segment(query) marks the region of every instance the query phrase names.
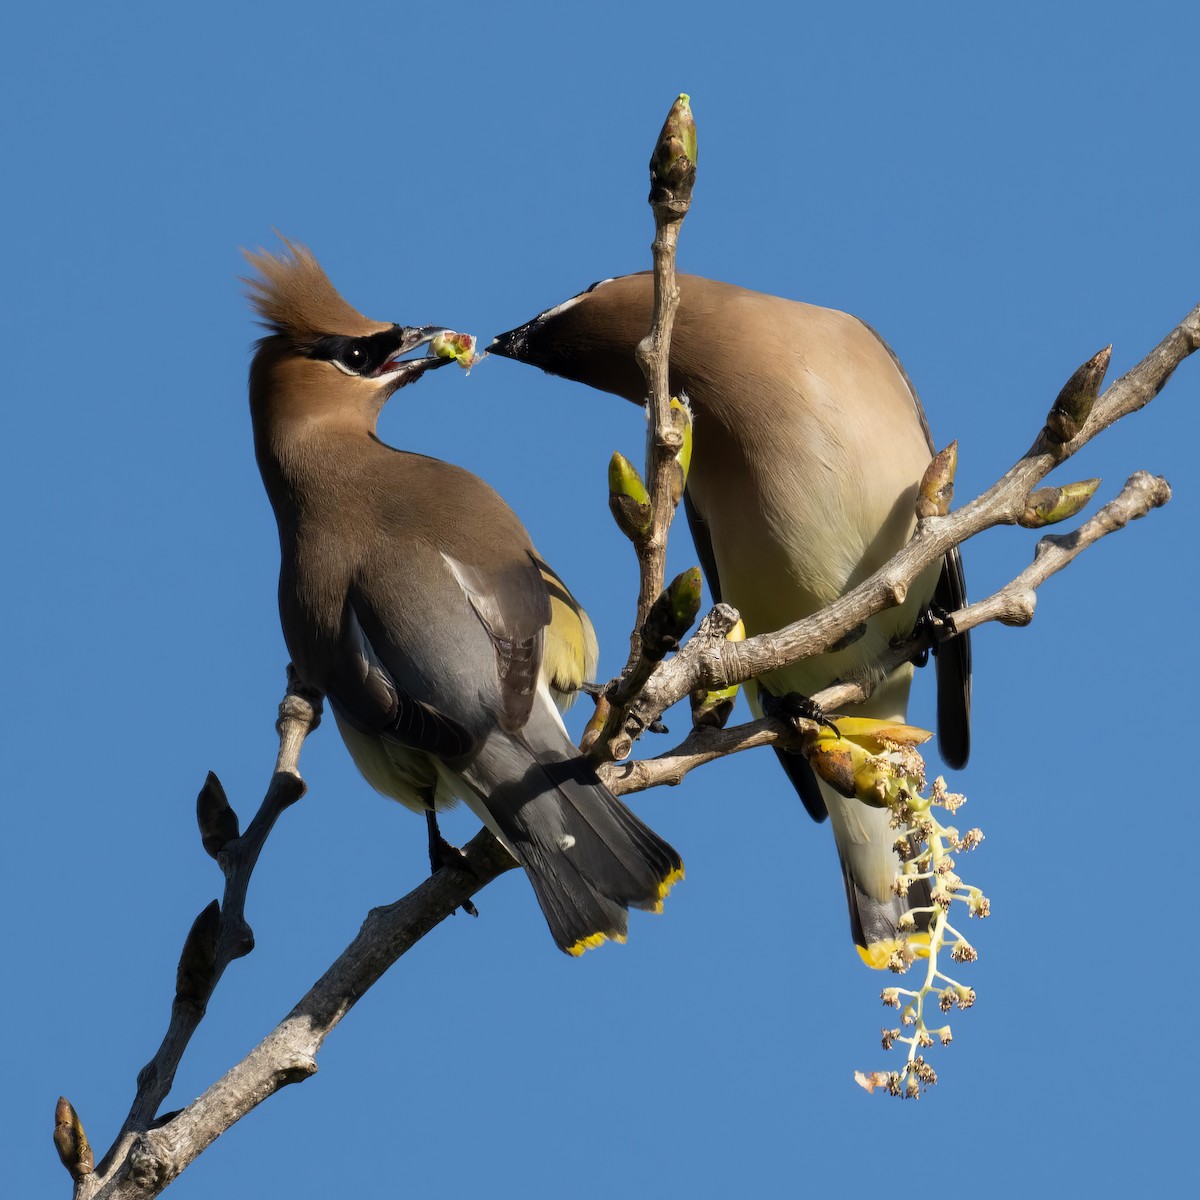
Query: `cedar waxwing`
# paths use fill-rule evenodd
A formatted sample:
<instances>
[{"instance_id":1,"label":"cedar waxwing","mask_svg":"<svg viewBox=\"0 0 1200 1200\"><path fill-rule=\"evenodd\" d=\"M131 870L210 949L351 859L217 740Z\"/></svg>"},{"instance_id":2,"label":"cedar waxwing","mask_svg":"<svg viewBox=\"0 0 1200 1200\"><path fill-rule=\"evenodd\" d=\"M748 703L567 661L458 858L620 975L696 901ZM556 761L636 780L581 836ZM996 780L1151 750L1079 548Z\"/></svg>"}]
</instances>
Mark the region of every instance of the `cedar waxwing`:
<instances>
[{"instance_id":1,"label":"cedar waxwing","mask_svg":"<svg viewBox=\"0 0 1200 1200\"><path fill-rule=\"evenodd\" d=\"M589 619L555 573L540 559L518 518L489 486L460 467L386 446L376 435L377 417L389 396L450 358L400 359L444 331L369 321L340 297L309 250L287 243L288 254L247 254L257 273L249 295L269 332L257 344L248 380L257 460L278 524L281 548L279 599L284 637L297 673L326 696L344 741L363 775L377 790L430 817L431 859L450 849L436 832L434 811L461 797L525 868L558 946L574 955L609 938L624 941L628 906L656 910L683 868L678 854L603 787L567 735L550 691L571 694L594 668L597 648Z\"/></svg>"},{"instance_id":2,"label":"cedar waxwing","mask_svg":"<svg viewBox=\"0 0 1200 1200\"><path fill-rule=\"evenodd\" d=\"M853 316L686 275L679 275L680 301L673 330L670 369L672 395L687 393L694 413L693 452L684 501L696 548L715 600L728 602L741 613L748 635L769 632L821 610L874 572L910 539L917 487L934 451L928 424L912 385L892 351L870 326ZM494 340L492 352L642 403L647 389L633 352L652 324L653 277L648 273L607 280ZM785 770L815 820L830 814L844 876L854 940L867 963L884 966L899 936L897 921L907 908L928 905L928 889L911 888L906 902L891 894L898 863L888 812L842 796L816 778L804 756L778 752ZM763 677L746 693L752 709L761 715L764 696L811 695L839 679L862 675L896 637L910 634L931 600L947 611L961 607L965 592L960 558L956 549L910 588L905 604L876 615L852 644ZM964 635L944 645L937 659L939 690L938 727L942 756L950 767L964 766L969 752L970 664L968 640ZM887 720L904 719L913 668L908 664L880 682L860 713Z\"/></svg>"}]
</instances>

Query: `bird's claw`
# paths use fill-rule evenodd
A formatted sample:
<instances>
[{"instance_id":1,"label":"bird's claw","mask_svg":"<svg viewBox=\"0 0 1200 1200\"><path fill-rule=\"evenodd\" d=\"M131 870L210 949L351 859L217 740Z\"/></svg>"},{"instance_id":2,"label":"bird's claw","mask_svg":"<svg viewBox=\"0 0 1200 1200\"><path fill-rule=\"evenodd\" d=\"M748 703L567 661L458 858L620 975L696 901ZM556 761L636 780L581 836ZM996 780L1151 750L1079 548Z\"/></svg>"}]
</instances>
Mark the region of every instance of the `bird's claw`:
<instances>
[{"instance_id":1,"label":"bird's claw","mask_svg":"<svg viewBox=\"0 0 1200 1200\"><path fill-rule=\"evenodd\" d=\"M911 660L917 668L923 667L927 664L930 651L936 656L942 643L956 636L958 632L949 612L938 604L932 602L921 611L912 636L927 636L930 645L915 654Z\"/></svg>"},{"instance_id":2,"label":"bird's claw","mask_svg":"<svg viewBox=\"0 0 1200 1200\"><path fill-rule=\"evenodd\" d=\"M782 696L777 696L760 689L760 700L763 710L766 715L785 720L803 719L814 722L823 727L828 729L836 736L841 736L837 726L823 708L809 697L799 693L787 693Z\"/></svg>"},{"instance_id":3,"label":"bird's claw","mask_svg":"<svg viewBox=\"0 0 1200 1200\"><path fill-rule=\"evenodd\" d=\"M435 874L442 868L461 871L470 871L468 856L464 850L451 844L441 835L434 811L430 808L426 813L429 832L429 853L431 874ZM478 917L478 909L468 897L460 906L468 916Z\"/></svg>"}]
</instances>

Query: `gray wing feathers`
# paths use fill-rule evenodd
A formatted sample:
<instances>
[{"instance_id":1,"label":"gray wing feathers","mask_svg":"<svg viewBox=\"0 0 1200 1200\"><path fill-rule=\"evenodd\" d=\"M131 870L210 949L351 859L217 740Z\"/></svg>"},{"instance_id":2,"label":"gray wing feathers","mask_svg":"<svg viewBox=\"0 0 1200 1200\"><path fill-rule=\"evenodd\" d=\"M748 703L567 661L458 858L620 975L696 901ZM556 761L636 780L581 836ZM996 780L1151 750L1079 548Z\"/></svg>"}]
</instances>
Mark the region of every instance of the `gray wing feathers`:
<instances>
[{"instance_id":1,"label":"gray wing feathers","mask_svg":"<svg viewBox=\"0 0 1200 1200\"><path fill-rule=\"evenodd\" d=\"M491 639L495 653L495 665L503 702L499 715L503 729L513 731L524 725L532 707L542 659L544 629L551 619L550 597L538 566L532 556L502 572L487 572L468 566L442 551L442 557Z\"/></svg>"},{"instance_id":2,"label":"gray wing feathers","mask_svg":"<svg viewBox=\"0 0 1200 1200\"><path fill-rule=\"evenodd\" d=\"M344 616L342 646L328 690L330 700L344 720L362 733L390 738L405 746L427 752L445 760L455 760L469 753L477 740L466 727L447 713L407 692L396 680L395 673L386 666L370 641L352 601L347 602Z\"/></svg>"}]
</instances>

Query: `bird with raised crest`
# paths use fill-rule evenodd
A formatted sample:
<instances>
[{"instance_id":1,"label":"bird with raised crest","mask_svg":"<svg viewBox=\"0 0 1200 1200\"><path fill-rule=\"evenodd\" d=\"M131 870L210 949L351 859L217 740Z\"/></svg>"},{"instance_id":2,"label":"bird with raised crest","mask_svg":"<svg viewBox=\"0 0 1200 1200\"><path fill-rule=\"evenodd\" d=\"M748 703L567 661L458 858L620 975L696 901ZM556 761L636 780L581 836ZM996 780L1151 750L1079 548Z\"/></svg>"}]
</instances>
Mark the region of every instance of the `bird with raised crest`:
<instances>
[{"instance_id":1,"label":"bird with raised crest","mask_svg":"<svg viewBox=\"0 0 1200 1200\"><path fill-rule=\"evenodd\" d=\"M656 910L683 870L678 854L604 787L566 733L555 700L566 702L595 668L596 644L590 620L560 578L538 555L518 518L489 485L456 465L389 447L377 437L376 421L387 399L452 358L404 357L444 332L438 325L413 327L369 320L343 299L307 248L285 242L285 252L246 254L257 275L248 281L250 298L267 329L252 358L249 391L257 462L278 524L281 553L279 603L284 639L300 679L325 694L342 736L361 773L377 790L428 816L432 866L458 861L437 830L435 811L461 797L524 867L557 945L570 954L627 934L628 907Z\"/></svg>"}]
</instances>

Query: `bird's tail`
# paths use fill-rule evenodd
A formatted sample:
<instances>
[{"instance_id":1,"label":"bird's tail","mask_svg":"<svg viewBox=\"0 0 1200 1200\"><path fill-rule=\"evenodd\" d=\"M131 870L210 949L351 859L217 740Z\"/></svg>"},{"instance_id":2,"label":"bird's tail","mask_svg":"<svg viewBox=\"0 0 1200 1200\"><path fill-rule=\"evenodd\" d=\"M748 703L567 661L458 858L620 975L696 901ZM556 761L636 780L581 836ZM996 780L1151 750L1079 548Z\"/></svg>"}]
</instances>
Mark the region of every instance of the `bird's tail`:
<instances>
[{"instance_id":1,"label":"bird's tail","mask_svg":"<svg viewBox=\"0 0 1200 1200\"><path fill-rule=\"evenodd\" d=\"M467 798L473 809L505 844L526 871L556 943L566 952L576 956L606 940L625 941L629 906L657 912L671 887L685 874L680 856L602 785L591 768L539 702L527 727L518 734L495 733L463 775L475 795Z\"/></svg>"},{"instance_id":2,"label":"bird's tail","mask_svg":"<svg viewBox=\"0 0 1200 1200\"><path fill-rule=\"evenodd\" d=\"M856 799L841 796L821 780L820 785L830 815L843 873L853 938L862 960L872 967L885 969L903 946L919 954L927 944L927 914L917 914L904 928L900 920L911 910L928 908L932 901L928 881L919 880L910 885L906 895L897 894L894 885L902 863L895 847L898 834L891 824L891 812L887 809L873 808ZM904 720L913 668L906 666L879 683L869 701L854 712L884 720Z\"/></svg>"},{"instance_id":3,"label":"bird's tail","mask_svg":"<svg viewBox=\"0 0 1200 1200\"><path fill-rule=\"evenodd\" d=\"M926 908L932 903L928 882L920 879L910 886L905 896L898 895L893 887L901 862L894 848L897 833L890 825L890 810L872 808L855 799L842 797L822 782L838 849L848 905L852 937L861 957L870 967L887 968L895 953L905 945L918 953L926 943L925 933L926 917L917 915L914 928L904 929L900 921L909 910Z\"/></svg>"},{"instance_id":4,"label":"bird's tail","mask_svg":"<svg viewBox=\"0 0 1200 1200\"><path fill-rule=\"evenodd\" d=\"M932 903L928 881L918 880L909 887L906 897L898 895L893 887L901 862L894 847L898 833L890 825L890 810L871 807L854 798L847 798L816 776L804 755L778 750L779 759L810 814L818 821L830 816L845 885L852 937L861 957L869 965L882 969L905 944L918 954L925 945L925 916L914 917L915 930L902 928L901 920L909 910L926 908ZM854 713L886 720L904 720L912 668L900 670L878 686L869 703L856 707ZM748 697L755 712L761 712L761 701L753 690Z\"/></svg>"}]
</instances>

